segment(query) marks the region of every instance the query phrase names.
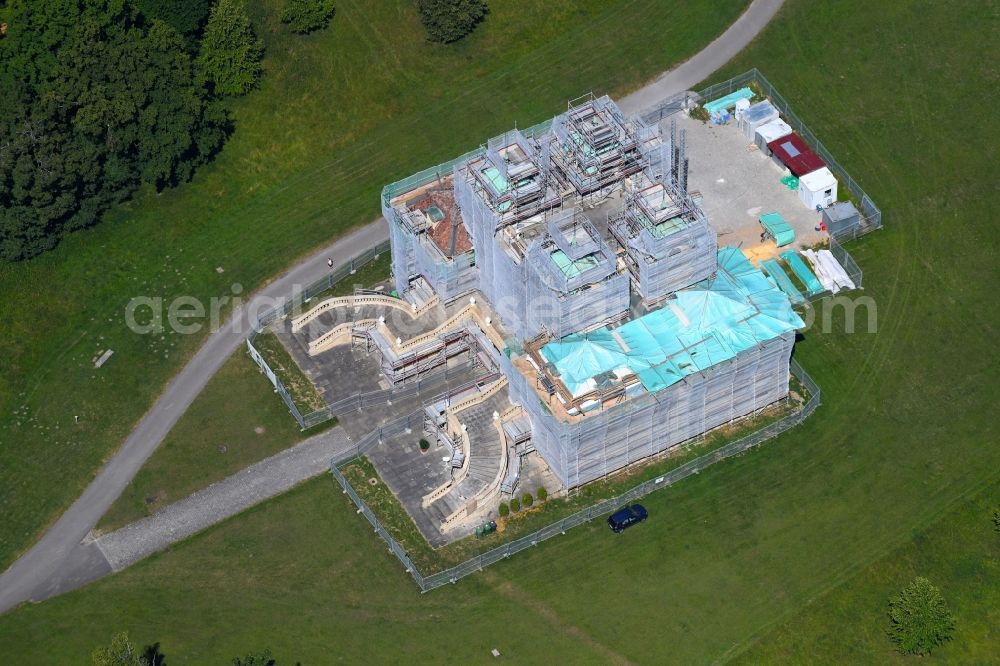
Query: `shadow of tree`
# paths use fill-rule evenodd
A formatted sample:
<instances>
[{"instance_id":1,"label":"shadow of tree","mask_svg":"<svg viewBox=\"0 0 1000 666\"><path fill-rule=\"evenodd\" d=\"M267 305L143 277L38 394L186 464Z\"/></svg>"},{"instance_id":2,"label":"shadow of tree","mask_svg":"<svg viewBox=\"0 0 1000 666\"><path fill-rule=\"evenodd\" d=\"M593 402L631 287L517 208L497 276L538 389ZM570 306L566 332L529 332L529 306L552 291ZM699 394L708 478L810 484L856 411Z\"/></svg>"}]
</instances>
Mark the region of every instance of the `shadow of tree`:
<instances>
[{"instance_id":1,"label":"shadow of tree","mask_svg":"<svg viewBox=\"0 0 1000 666\"><path fill-rule=\"evenodd\" d=\"M142 655L145 660L145 663L149 666L167 666L166 658L160 647L160 643L157 642L145 647Z\"/></svg>"}]
</instances>

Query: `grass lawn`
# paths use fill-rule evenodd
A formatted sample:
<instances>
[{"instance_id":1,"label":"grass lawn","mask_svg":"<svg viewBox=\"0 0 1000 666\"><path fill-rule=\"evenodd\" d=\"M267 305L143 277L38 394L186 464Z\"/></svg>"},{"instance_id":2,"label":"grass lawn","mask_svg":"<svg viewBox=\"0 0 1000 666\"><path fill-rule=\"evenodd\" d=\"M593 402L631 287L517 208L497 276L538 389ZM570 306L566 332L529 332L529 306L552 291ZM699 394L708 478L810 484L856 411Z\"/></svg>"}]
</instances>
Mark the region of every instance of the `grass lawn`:
<instances>
[{"instance_id":1,"label":"grass lawn","mask_svg":"<svg viewBox=\"0 0 1000 666\"><path fill-rule=\"evenodd\" d=\"M210 381L97 526L101 530L110 531L150 514L164 506L335 425L335 418L303 433L253 361L241 346ZM256 344L303 410L310 411L324 405L318 393L272 332L257 337ZM390 255L386 254L358 269L355 274L333 285L321 298L352 293L355 285L370 287L387 279Z\"/></svg>"},{"instance_id":2,"label":"grass lawn","mask_svg":"<svg viewBox=\"0 0 1000 666\"><path fill-rule=\"evenodd\" d=\"M268 329L260 333L254 340L254 346L258 350L284 386L301 414L306 414L324 407L325 403L314 385L300 368L272 330ZM289 418L295 419L289 413Z\"/></svg>"},{"instance_id":3,"label":"grass lawn","mask_svg":"<svg viewBox=\"0 0 1000 666\"><path fill-rule=\"evenodd\" d=\"M329 479L319 479L96 585L0 616L0 663L77 662L116 630L128 629L138 642L160 641L171 663L217 663L251 648L270 646L285 661L490 662L489 648L526 662L606 663L620 656L641 663L700 663L724 661L758 647L766 664L769 638L803 653L779 656L806 663L826 645L810 641L809 627L852 625L849 636L865 641L878 605L919 571L939 583L960 619L960 634L938 656L978 664L1000 652L995 623L996 557L986 558L980 533L949 527L962 503L996 483L1000 460L996 414L998 391L996 282L1000 241L995 229L996 190L982 179L993 171L1000 130L990 121L998 104L996 40L982 40L996 20L986 3L915 1L819 3L789 0L773 24L719 78L758 66L884 210L886 229L848 246L865 273L866 294L878 303L878 333L842 334L843 312L833 315L831 334L816 326L797 347L795 355L822 388L823 404L809 420L751 454L729 460L648 498L651 520L616 537L596 523L578 528L459 583L421 596L393 557ZM881 663L891 656L872 633L872 649L828 646L834 658ZM927 544L921 533L964 540L955 546ZM877 563L894 560L905 560L880 583ZM539 90L514 88L510 97L535 98ZM469 85L469 99L496 104ZM617 18L640 3L609 7ZM841 613L841 598L858 611ZM686 19L663 11L664 22ZM579 57L584 66L604 59ZM555 22L544 29L573 30Z\"/></svg>"},{"instance_id":4,"label":"grass lawn","mask_svg":"<svg viewBox=\"0 0 1000 666\"><path fill-rule=\"evenodd\" d=\"M596 481L576 490L568 497L550 497L543 503L537 500L537 487L519 487L517 496L519 500L529 491L536 501L530 510L522 504L521 510L498 520L498 531L483 537L470 536L435 549L429 545L405 510L366 457L350 462L341 468L343 475L406 552L422 574L427 575L449 568L506 543L527 535L603 500L618 496L643 482L652 479L766 426L792 411L792 406L781 404L767 409L753 418L715 429L702 440L693 442L670 455L640 466L635 466L603 480ZM369 483L371 478L380 479L374 486ZM807 393L800 386L800 396Z\"/></svg>"},{"instance_id":5,"label":"grass lawn","mask_svg":"<svg viewBox=\"0 0 1000 666\"><path fill-rule=\"evenodd\" d=\"M449 47L428 43L411 0L340 1L330 29L305 37L291 35L277 18L285 0L251 2L256 28L266 42L265 76L261 89L231 104L237 130L217 161L190 183L161 195L147 191L109 214L99 227L69 236L57 250L26 263L0 266L0 501L0 567L9 564L82 490L204 338L204 333L135 335L123 324L126 305L134 296L208 298L231 294L236 283L247 293L309 251L350 228L378 217L381 186L472 148L514 125L528 126L564 109L565 101L589 90L615 93L630 89L700 49L737 17L748 2L725 0L662 3L655 0L530 0L493 4L489 17L469 38ZM115 355L97 371L93 357L109 347Z\"/></svg>"},{"instance_id":6,"label":"grass lawn","mask_svg":"<svg viewBox=\"0 0 1000 666\"><path fill-rule=\"evenodd\" d=\"M24 664L80 663L117 628L127 628L134 641L144 645L159 641L168 664L224 664L240 653L271 647L280 664L377 663L478 663L493 659L488 652L497 647L506 658L523 662L608 663L603 639L583 636L556 616L547 617L546 601L524 596L500 580L473 577L466 583L423 596L369 528L365 530L332 479L322 476L174 548L88 589L0 617L0 662ZM458 622L462 630L451 640L443 640ZM42 631L46 638L30 648L27 644ZM517 570L504 562L497 569L498 574ZM99 592L106 602L93 605Z\"/></svg>"},{"instance_id":7,"label":"grass lawn","mask_svg":"<svg viewBox=\"0 0 1000 666\"><path fill-rule=\"evenodd\" d=\"M295 421L244 349L240 347L210 381L102 519L97 527L109 531L150 514L163 507L284 449L336 423L331 421L305 432L300 431Z\"/></svg>"},{"instance_id":8,"label":"grass lawn","mask_svg":"<svg viewBox=\"0 0 1000 666\"><path fill-rule=\"evenodd\" d=\"M992 520L993 512L1000 509L1000 485L993 483L960 503L931 526L915 534L903 545L875 561L813 604L761 636L736 662L750 664L800 663L802 655L810 655L811 663L846 664L907 664L917 658L900 655L886 636L888 601L917 576L929 578L942 592L956 619L956 631L952 640L932 652L931 662L979 664L996 663L998 643L996 632L1000 624L1000 534Z\"/></svg>"}]
</instances>

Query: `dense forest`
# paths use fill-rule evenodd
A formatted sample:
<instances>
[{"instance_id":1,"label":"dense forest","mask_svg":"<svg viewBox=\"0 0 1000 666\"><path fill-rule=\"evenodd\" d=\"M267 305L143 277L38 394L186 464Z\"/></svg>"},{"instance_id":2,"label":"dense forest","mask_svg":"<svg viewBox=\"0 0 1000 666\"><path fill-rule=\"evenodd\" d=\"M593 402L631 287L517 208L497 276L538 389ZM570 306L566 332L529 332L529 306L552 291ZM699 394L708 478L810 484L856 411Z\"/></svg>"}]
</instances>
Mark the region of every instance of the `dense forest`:
<instances>
[{"instance_id":1,"label":"dense forest","mask_svg":"<svg viewBox=\"0 0 1000 666\"><path fill-rule=\"evenodd\" d=\"M0 261L21 261L53 248L66 233L95 224L111 205L129 199L142 184L161 190L189 180L199 167L214 157L233 128L224 104L225 97L244 95L256 87L262 75L263 42L255 35L243 0L0 0ZM451 43L469 34L488 12L485 0L416 0L415 6L432 42ZM286 0L280 19L290 32L304 35L327 26L335 12L333 0Z\"/></svg>"},{"instance_id":2,"label":"dense forest","mask_svg":"<svg viewBox=\"0 0 1000 666\"><path fill-rule=\"evenodd\" d=\"M0 259L25 259L53 247L64 233L94 224L110 204L127 199L143 182L162 189L186 180L220 149L231 126L211 80L198 67L198 53L211 8L210 0L13 0L0 10L4 27L0 42L0 202Z\"/></svg>"}]
</instances>

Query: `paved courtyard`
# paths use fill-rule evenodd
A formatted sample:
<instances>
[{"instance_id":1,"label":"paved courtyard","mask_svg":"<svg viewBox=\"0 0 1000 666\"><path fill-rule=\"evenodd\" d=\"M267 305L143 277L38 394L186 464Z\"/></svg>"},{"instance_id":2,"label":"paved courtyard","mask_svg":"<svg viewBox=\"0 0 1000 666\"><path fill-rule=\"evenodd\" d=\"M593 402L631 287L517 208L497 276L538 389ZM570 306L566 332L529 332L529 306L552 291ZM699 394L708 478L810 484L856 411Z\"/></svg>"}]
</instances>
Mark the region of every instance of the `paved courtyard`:
<instances>
[{"instance_id":1,"label":"paved courtyard","mask_svg":"<svg viewBox=\"0 0 1000 666\"><path fill-rule=\"evenodd\" d=\"M689 191L701 191L703 208L711 225L717 231L719 244L740 247L756 260L773 256L778 252L773 240L761 244L758 217L761 213L779 212L794 229L796 238L793 244L783 249L806 247L826 240L826 233L814 231L821 215L806 208L795 191L790 190L780 182L784 170L756 147L752 140L746 138L733 122L727 125L717 126L687 117L681 112L672 117L677 119L678 134L683 129L687 131L686 146L689 163ZM669 133L670 118L660 123L665 132Z\"/></svg>"}]
</instances>

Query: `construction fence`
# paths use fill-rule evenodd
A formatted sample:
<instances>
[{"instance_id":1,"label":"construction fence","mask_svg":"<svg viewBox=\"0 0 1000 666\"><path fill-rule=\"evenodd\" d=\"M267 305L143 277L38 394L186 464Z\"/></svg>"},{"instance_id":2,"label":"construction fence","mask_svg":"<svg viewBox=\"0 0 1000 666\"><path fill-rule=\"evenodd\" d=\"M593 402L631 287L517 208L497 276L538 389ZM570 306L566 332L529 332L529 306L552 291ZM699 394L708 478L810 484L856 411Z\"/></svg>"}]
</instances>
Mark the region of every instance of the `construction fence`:
<instances>
[{"instance_id":1,"label":"construction fence","mask_svg":"<svg viewBox=\"0 0 1000 666\"><path fill-rule=\"evenodd\" d=\"M843 241L851 240L882 227L882 213L871 198L838 162L810 129L794 112L788 103L768 80L755 68L728 80L714 84L697 93L687 92L670 97L640 114L647 123L658 122L686 108L691 104L719 98L746 86L756 86L762 94L768 98L791 128L801 136L806 142L824 161L829 169L857 200L861 217L861 224L850 229L836 240Z\"/></svg>"},{"instance_id":2,"label":"construction fence","mask_svg":"<svg viewBox=\"0 0 1000 666\"><path fill-rule=\"evenodd\" d=\"M246 341L248 353L271 383L275 391L283 400L301 429L305 430L332 418L337 414L328 407L303 415L282 382L253 343L257 336L272 323L286 316L289 312L298 311L310 300L356 272L357 270L390 250L389 241L385 241L341 264L322 278L310 284L298 293L294 293L276 306L258 315L251 332Z\"/></svg>"},{"instance_id":3,"label":"construction fence","mask_svg":"<svg viewBox=\"0 0 1000 666\"><path fill-rule=\"evenodd\" d=\"M758 430L682 465L653 479L646 481L615 497L600 502L553 523L535 532L483 553L446 570L427 575L420 572L402 547L392 536L343 475L339 468L372 448L385 436L402 432L418 423L419 412L400 418L359 441L355 451L346 456L331 461L331 473L354 504L414 579L422 593L460 579L552 537L563 534L571 528L608 515L624 505L642 498L657 490L668 487L723 460L746 452L803 422L820 405L820 388L796 361L791 359L790 372L805 388L809 395L806 401L793 412Z\"/></svg>"}]
</instances>

